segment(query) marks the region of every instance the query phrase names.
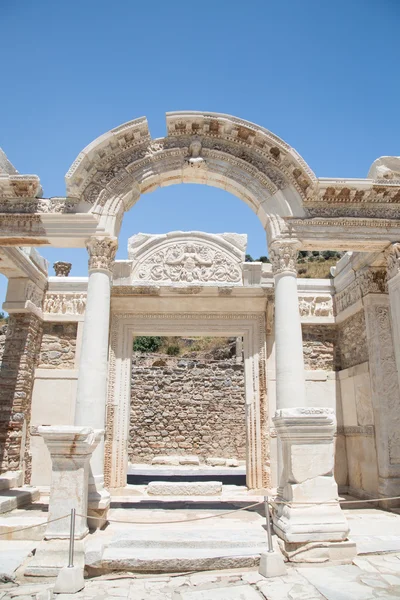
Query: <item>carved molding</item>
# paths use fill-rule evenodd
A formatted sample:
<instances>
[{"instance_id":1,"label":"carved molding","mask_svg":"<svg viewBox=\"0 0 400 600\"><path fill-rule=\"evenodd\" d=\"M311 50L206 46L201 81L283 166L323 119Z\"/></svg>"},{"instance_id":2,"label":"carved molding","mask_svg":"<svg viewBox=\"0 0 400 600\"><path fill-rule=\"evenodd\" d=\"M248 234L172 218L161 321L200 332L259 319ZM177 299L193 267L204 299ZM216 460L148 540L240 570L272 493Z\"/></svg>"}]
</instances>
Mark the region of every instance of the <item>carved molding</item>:
<instances>
[{"instance_id":1,"label":"carved molding","mask_svg":"<svg viewBox=\"0 0 400 600\"><path fill-rule=\"evenodd\" d=\"M393 243L388 248L385 253L387 261L388 269L388 279L392 279L395 276L400 272L400 243Z\"/></svg>"},{"instance_id":2,"label":"carved molding","mask_svg":"<svg viewBox=\"0 0 400 600\"><path fill-rule=\"evenodd\" d=\"M247 480L250 487L262 487L269 482L269 475L266 466L269 454L268 439L263 438L267 431L268 417L268 408L266 394L265 335L265 314L257 312L240 314L232 313L125 313L112 315L111 330L108 390L105 465L106 486L120 487L126 479L126 438L128 430L127 424L130 413L130 394L132 337L136 331L155 331L169 336L193 326L198 332L210 330L238 334L240 330L244 338L244 349L247 371L251 378L246 388L246 416L249 448L247 470Z\"/></svg>"},{"instance_id":3,"label":"carved molding","mask_svg":"<svg viewBox=\"0 0 400 600\"><path fill-rule=\"evenodd\" d=\"M355 272L355 279L341 291L335 294L334 298L335 310L337 315L354 304L362 298L371 293L380 294L388 294L386 274L386 269L383 267L365 267Z\"/></svg>"},{"instance_id":4,"label":"carved molding","mask_svg":"<svg viewBox=\"0 0 400 600\"><path fill-rule=\"evenodd\" d=\"M86 246L89 253L89 271L98 269L112 271L114 261L118 246L118 242L117 238L92 237L86 242Z\"/></svg>"},{"instance_id":5,"label":"carved molding","mask_svg":"<svg viewBox=\"0 0 400 600\"><path fill-rule=\"evenodd\" d=\"M366 425L362 426L337 426L337 435L354 436L358 436L360 435L369 437L373 437L375 434L375 429L374 425Z\"/></svg>"},{"instance_id":6,"label":"carved molding","mask_svg":"<svg viewBox=\"0 0 400 600\"><path fill-rule=\"evenodd\" d=\"M295 274L297 277L297 261L298 251L300 247L300 243L297 241L287 241L283 242L275 242L270 245L269 252L269 256L272 266L273 275L277 275L286 272Z\"/></svg>"}]
</instances>

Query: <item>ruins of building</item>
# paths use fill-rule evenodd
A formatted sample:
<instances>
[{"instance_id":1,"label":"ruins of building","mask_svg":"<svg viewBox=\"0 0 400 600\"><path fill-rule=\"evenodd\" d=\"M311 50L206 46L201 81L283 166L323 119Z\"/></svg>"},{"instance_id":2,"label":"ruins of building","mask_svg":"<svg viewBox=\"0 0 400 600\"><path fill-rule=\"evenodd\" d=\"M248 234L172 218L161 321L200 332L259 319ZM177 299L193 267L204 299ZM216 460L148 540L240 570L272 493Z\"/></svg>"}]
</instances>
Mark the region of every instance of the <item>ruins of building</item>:
<instances>
[{"instance_id":1,"label":"ruins of building","mask_svg":"<svg viewBox=\"0 0 400 600\"><path fill-rule=\"evenodd\" d=\"M66 175L67 197L43 199L38 176L17 174L5 166L0 177L0 270L10 279L4 308L10 315L3 348L0 390L0 459L2 471L23 470L25 483L48 487L53 469L50 517L60 515L73 505L82 513L106 520L110 500L109 489L125 487L127 478L132 341L134 335L236 336L243 339L246 413L246 476L249 489L276 489L274 527L289 551L299 545L327 543L343 553L349 528L339 506L337 486L359 497L390 497L400 494L400 158L377 159L365 179L318 179L294 149L266 129L230 116L211 113L167 113L167 137L151 140L145 117L127 123L98 138L82 151ZM202 183L223 188L242 199L258 216L265 229L271 264L244 263L246 236L232 233L174 232L163 235L138 234L129 239L128 260L115 260L121 221L141 195L156 188L182 182ZM86 247L89 255L89 278L68 277L68 264L58 264L56 277L48 277L45 262L32 247ZM297 279L296 262L299 249L349 251L338 263L330 280ZM60 521L48 526L46 539L68 537L68 525ZM83 538L88 531L85 517L77 521L77 535ZM75 471L68 469L74 459Z\"/></svg>"}]
</instances>

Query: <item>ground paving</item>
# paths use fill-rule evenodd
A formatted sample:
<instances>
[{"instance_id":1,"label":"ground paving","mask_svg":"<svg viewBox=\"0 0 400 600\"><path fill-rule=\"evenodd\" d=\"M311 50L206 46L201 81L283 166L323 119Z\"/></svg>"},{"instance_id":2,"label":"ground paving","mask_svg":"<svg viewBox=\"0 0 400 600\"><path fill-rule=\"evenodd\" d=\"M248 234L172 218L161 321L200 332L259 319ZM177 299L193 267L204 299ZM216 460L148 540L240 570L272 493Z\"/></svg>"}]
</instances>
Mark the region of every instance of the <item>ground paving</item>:
<instances>
[{"instance_id":1,"label":"ground paving","mask_svg":"<svg viewBox=\"0 0 400 600\"><path fill-rule=\"evenodd\" d=\"M106 598L133 600L226 600L323 600L390 600L400 597L400 515L375 509L363 508L346 508L346 513L351 529L351 538L356 540L359 553L351 565L340 565L328 564L288 565L286 576L266 579L259 575L256 567L192 573L165 573L158 575L119 574L114 573L88 579L84 590L74 595L56 595L57 600L77 599L82 600L92 600ZM52 597L51 584L38 583L34 582L17 586L0 584L0 600L48 600ZM16 567L24 561L37 541L0 541L0 572L5 571L12 575ZM250 537L252 527L262 522L261 514L244 512L230 516L225 524L218 518L218 528L225 527L224 539L228 535L229 521L234 519ZM118 538L121 542L125 537L123 525L116 525L99 534L99 538ZM154 519L155 511L142 510L129 512L133 518L145 521ZM171 519L171 511L157 510L157 521ZM189 519L193 514L191 510L174 511L174 515ZM111 512L116 519L126 516L124 509L115 509ZM135 544L140 546L141 528L136 526ZM162 536L154 540L161 551L164 544ZM210 514L212 510L204 509L197 514ZM183 525L183 531L189 531L189 522ZM213 520L204 522L211 525ZM214 532L215 525L209 529ZM237 543L244 543L238 539Z\"/></svg>"},{"instance_id":2,"label":"ground paving","mask_svg":"<svg viewBox=\"0 0 400 600\"><path fill-rule=\"evenodd\" d=\"M143 576L131 574L115 574L111 576L103 576L87 580L84 590L74 595L60 594L52 596L51 585L42 583L17 586L0 585L0 600L50 600L53 596L55 600L91 600L112 598L114 600L393 600L400 597L400 552L382 555L372 555L355 559L353 565L289 566L286 576L267 579L259 575L256 569L244 570L213 571L191 574L181 574L154 576Z\"/></svg>"}]
</instances>

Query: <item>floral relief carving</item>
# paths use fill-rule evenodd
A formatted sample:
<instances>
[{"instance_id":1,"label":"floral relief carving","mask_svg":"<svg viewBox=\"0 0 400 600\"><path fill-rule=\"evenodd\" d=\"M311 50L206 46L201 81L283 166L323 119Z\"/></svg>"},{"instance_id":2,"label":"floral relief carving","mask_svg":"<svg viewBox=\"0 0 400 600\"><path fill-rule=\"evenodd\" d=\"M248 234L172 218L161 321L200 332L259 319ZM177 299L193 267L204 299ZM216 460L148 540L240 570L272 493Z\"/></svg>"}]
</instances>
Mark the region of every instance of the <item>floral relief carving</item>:
<instances>
[{"instance_id":1,"label":"floral relief carving","mask_svg":"<svg viewBox=\"0 0 400 600\"><path fill-rule=\"evenodd\" d=\"M297 277L297 271L296 267L299 244L298 242L280 242L271 244L270 249L269 257L271 261L274 275L276 275L285 272L294 273Z\"/></svg>"},{"instance_id":2,"label":"floral relief carving","mask_svg":"<svg viewBox=\"0 0 400 600\"><path fill-rule=\"evenodd\" d=\"M220 250L199 242L185 242L176 243L166 248L161 249L155 252L139 265L137 276L139 280L159 282L166 281L188 283L201 283L220 282L241 283L242 279L241 265L233 260L229 255Z\"/></svg>"},{"instance_id":3,"label":"floral relief carving","mask_svg":"<svg viewBox=\"0 0 400 600\"><path fill-rule=\"evenodd\" d=\"M400 272L400 243L394 243L390 245L386 252L386 256L388 269L387 268L388 274L388 278L391 279Z\"/></svg>"},{"instance_id":4,"label":"floral relief carving","mask_svg":"<svg viewBox=\"0 0 400 600\"><path fill-rule=\"evenodd\" d=\"M94 270L99 269L111 271L113 266L114 261L118 245L117 238L106 238L92 237L86 242L86 246L89 253L89 270Z\"/></svg>"}]
</instances>

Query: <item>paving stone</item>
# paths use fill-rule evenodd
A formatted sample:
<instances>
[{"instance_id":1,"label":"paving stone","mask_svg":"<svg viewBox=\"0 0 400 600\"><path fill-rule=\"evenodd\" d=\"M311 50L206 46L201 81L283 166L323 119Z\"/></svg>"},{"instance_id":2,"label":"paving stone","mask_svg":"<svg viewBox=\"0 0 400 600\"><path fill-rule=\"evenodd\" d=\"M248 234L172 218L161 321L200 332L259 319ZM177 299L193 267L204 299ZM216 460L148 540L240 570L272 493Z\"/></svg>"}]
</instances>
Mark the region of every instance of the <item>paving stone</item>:
<instances>
[{"instance_id":1,"label":"paving stone","mask_svg":"<svg viewBox=\"0 0 400 600\"><path fill-rule=\"evenodd\" d=\"M225 587L203 589L183 591L176 592L176 600L260 600L261 596L256 590L249 585L245 584L244 585Z\"/></svg>"},{"instance_id":2,"label":"paving stone","mask_svg":"<svg viewBox=\"0 0 400 600\"><path fill-rule=\"evenodd\" d=\"M362 572L359 568L353 565L338 566L319 568L303 568L299 570L304 577L328 600L376 600L375 589L367 585L360 582L359 578Z\"/></svg>"}]
</instances>

